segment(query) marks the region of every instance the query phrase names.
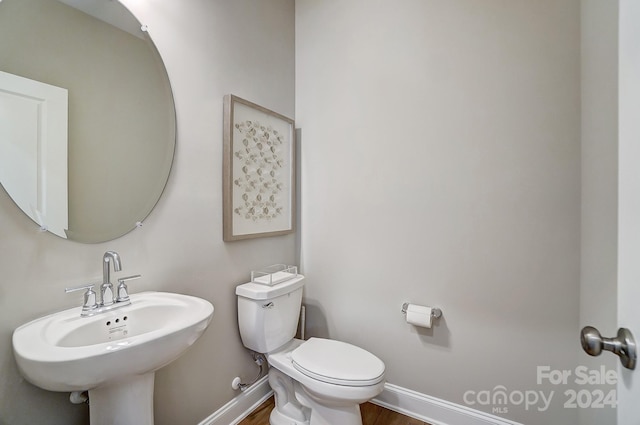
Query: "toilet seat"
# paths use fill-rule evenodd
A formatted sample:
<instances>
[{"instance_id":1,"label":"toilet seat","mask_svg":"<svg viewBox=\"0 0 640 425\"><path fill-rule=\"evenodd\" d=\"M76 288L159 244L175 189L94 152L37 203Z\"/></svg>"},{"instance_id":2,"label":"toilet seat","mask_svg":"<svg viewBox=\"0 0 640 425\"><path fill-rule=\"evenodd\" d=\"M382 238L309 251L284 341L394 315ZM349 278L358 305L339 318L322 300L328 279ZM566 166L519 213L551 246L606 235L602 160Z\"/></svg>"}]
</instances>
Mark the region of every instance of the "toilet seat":
<instances>
[{"instance_id":1,"label":"toilet seat","mask_svg":"<svg viewBox=\"0 0 640 425\"><path fill-rule=\"evenodd\" d=\"M327 383L354 387L375 385L383 380L385 368L384 363L374 355L359 347L339 341L317 338L311 338L291 352L291 361L296 370L309 377Z\"/></svg>"}]
</instances>

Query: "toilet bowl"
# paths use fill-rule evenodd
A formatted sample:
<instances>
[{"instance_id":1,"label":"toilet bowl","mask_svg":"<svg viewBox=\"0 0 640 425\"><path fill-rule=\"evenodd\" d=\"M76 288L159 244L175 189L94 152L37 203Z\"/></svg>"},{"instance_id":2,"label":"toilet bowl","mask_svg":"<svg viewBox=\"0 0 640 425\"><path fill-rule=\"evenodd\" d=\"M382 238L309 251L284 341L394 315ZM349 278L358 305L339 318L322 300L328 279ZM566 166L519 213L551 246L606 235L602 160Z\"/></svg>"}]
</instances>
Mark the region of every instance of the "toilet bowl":
<instances>
[{"instance_id":1,"label":"toilet bowl","mask_svg":"<svg viewBox=\"0 0 640 425\"><path fill-rule=\"evenodd\" d=\"M349 344L333 340L312 338L306 341L295 339L284 347L266 356L271 369L270 374L275 369L283 374L292 382L296 399L303 406L310 409L306 414L310 422L300 422L295 425L309 424L314 425L351 425L362 424L359 405L373 398L382 392L384 385L384 363L375 356L360 348ZM271 425L280 425L280 422L272 421ZM281 424L291 424L290 420Z\"/></svg>"},{"instance_id":2,"label":"toilet bowl","mask_svg":"<svg viewBox=\"0 0 640 425\"><path fill-rule=\"evenodd\" d=\"M274 391L276 403L270 417L270 425L362 425L359 405L377 396L383 391L385 366L376 356L361 348L344 342L319 338L311 338L307 341L294 338L301 304L303 276L299 275L294 279L272 286L249 283L237 287L239 327L243 343L248 349L265 354L269 367L269 383Z\"/></svg>"}]
</instances>

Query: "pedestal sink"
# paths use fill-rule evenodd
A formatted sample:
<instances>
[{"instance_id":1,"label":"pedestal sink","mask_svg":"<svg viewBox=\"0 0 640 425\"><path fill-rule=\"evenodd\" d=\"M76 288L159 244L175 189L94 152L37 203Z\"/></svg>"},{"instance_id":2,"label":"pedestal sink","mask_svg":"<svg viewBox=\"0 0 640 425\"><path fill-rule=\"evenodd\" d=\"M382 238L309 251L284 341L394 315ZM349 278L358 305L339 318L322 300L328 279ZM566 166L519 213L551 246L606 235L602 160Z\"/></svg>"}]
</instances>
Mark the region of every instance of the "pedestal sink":
<instances>
[{"instance_id":1,"label":"pedestal sink","mask_svg":"<svg viewBox=\"0 0 640 425\"><path fill-rule=\"evenodd\" d=\"M89 391L90 425L153 425L153 388L155 371L180 357L202 334L211 321L214 309L211 303L199 298L180 294L157 292L144 292L131 295L131 305L89 317L80 317L80 307L66 310L32 321L17 328L13 335L14 354L20 371L28 381L41 388L52 391Z\"/></svg>"}]
</instances>

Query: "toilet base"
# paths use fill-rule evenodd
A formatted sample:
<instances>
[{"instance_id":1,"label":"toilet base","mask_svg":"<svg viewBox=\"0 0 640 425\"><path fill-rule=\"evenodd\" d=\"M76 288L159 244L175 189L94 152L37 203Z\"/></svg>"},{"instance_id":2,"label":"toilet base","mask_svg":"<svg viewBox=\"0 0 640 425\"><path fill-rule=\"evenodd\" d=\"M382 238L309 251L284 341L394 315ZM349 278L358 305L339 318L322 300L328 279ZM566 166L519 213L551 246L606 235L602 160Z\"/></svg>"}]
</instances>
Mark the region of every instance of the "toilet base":
<instances>
[{"instance_id":1,"label":"toilet base","mask_svg":"<svg viewBox=\"0 0 640 425\"><path fill-rule=\"evenodd\" d=\"M309 421L309 425L363 425L360 408L359 404L334 405L328 406L315 400L304 388L301 384L294 382L296 399L304 406L310 409L311 412Z\"/></svg>"},{"instance_id":2,"label":"toilet base","mask_svg":"<svg viewBox=\"0 0 640 425\"><path fill-rule=\"evenodd\" d=\"M297 421L283 414L276 408L274 408L271 413L269 419L269 424L272 425L309 425L309 421L307 420L303 422Z\"/></svg>"},{"instance_id":3,"label":"toilet base","mask_svg":"<svg viewBox=\"0 0 640 425\"><path fill-rule=\"evenodd\" d=\"M291 352L306 342L301 340L294 339L278 350L266 354L269 367L269 384L274 391L276 404L271 419L270 425L362 425L360 405L381 393L384 387L384 380L382 376L376 384L361 386L346 386L324 382L310 377L297 370L293 364Z\"/></svg>"},{"instance_id":4,"label":"toilet base","mask_svg":"<svg viewBox=\"0 0 640 425\"><path fill-rule=\"evenodd\" d=\"M309 411L299 403L295 396L294 385L292 378L275 368L270 367L269 372L269 383L274 392L275 406L270 415L270 425L309 425Z\"/></svg>"},{"instance_id":5,"label":"toilet base","mask_svg":"<svg viewBox=\"0 0 640 425\"><path fill-rule=\"evenodd\" d=\"M359 404L342 403L326 405L316 399L305 390L303 386L281 371L271 366L269 372L269 383L274 391L275 406L270 415L269 425L362 425L361 413Z\"/></svg>"}]
</instances>

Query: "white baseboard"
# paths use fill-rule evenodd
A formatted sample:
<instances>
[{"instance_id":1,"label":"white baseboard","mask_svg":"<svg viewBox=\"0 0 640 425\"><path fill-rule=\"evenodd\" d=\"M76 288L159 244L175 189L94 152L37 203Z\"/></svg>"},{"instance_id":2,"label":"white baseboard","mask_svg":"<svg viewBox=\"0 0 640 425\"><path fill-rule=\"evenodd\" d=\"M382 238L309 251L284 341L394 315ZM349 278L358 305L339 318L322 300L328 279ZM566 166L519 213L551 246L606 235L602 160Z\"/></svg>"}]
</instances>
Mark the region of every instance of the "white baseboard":
<instances>
[{"instance_id":1,"label":"white baseboard","mask_svg":"<svg viewBox=\"0 0 640 425\"><path fill-rule=\"evenodd\" d=\"M237 396L200 423L199 425L236 425L249 415L255 409L272 395L273 391L268 383L268 376L265 376L248 389Z\"/></svg>"},{"instance_id":2,"label":"white baseboard","mask_svg":"<svg viewBox=\"0 0 640 425\"><path fill-rule=\"evenodd\" d=\"M522 424L464 406L453 403L387 383L382 393L370 402L433 425L522 425Z\"/></svg>"},{"instance_id":3,"label":"white baseboard","mask_svg":"<svg viewBox=\"0 0 640 425\"><path fill-rule=\"evenodd\" d=\"M387 383L382 393L370 402L394 411L434 425L522 425L522 424L464 406L453 403ZM203 421L198 425L237 425L261 404L274 394L268 383L268 376L265 376L247 390L230 401Z\"/></svg>"}]
</instances>

